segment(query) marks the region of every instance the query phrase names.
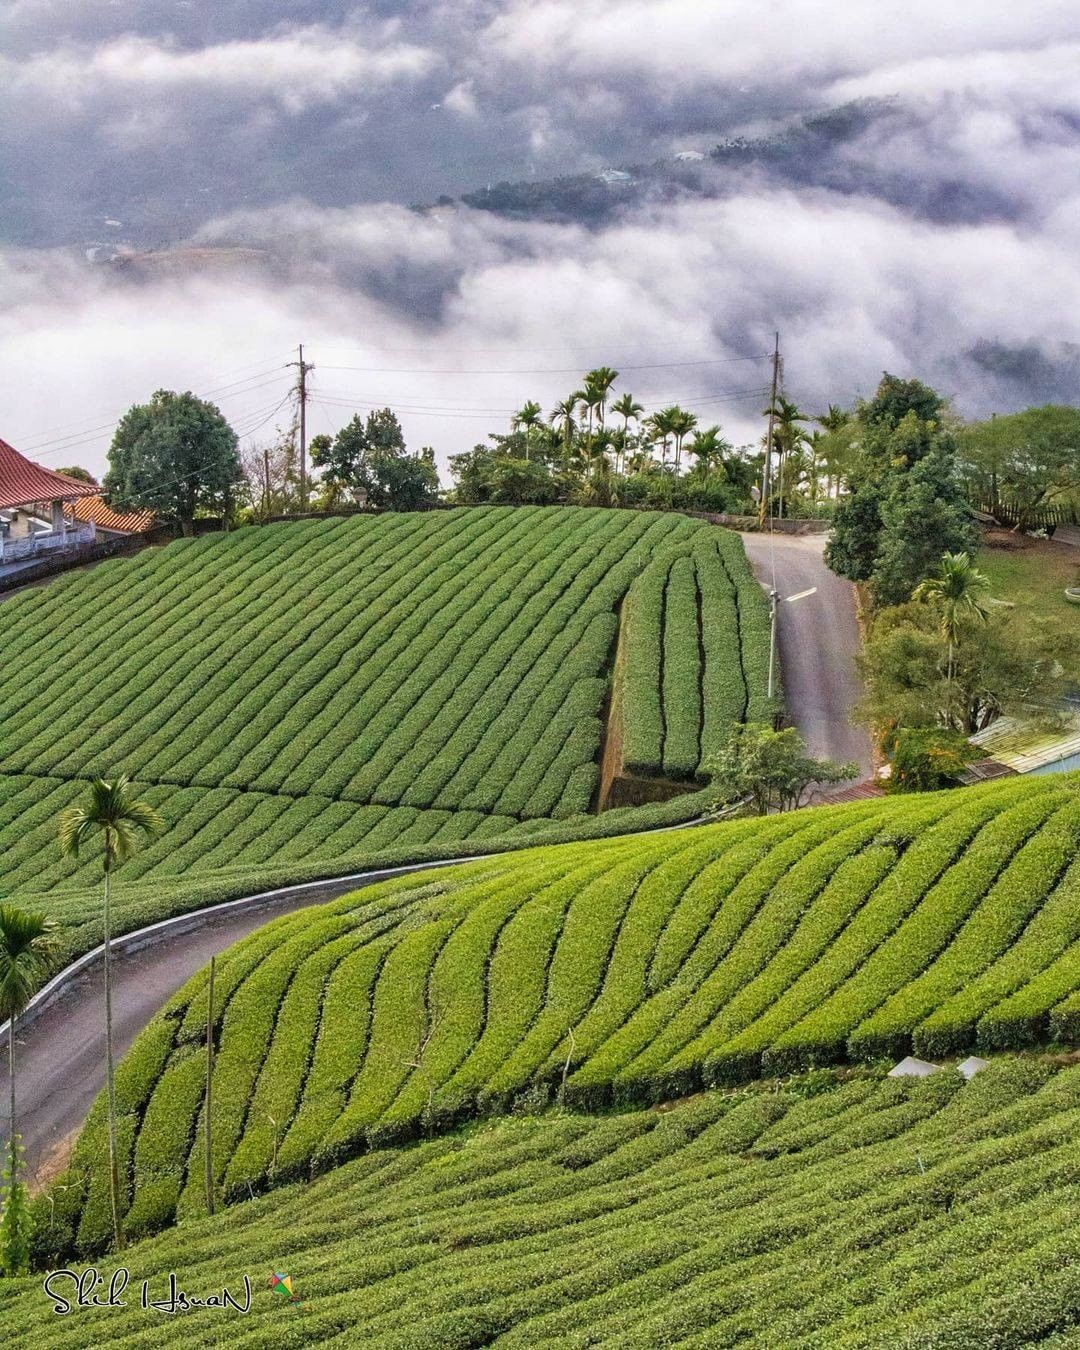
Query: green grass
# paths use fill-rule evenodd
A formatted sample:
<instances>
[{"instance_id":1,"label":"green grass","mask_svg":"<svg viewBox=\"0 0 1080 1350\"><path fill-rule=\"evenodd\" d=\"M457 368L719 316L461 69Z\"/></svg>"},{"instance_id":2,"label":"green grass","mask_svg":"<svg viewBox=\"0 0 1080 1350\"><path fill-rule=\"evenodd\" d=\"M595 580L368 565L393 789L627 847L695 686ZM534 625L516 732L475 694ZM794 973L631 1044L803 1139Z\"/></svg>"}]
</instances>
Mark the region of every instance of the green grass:
<instances>
[{"instance_id":1,"label":"green grass","mask_svg":"<svg viewBox=\"0 0 1080 1350\"><path fill-rule=\"evenodd\" d=\"M1080 1339L1080 1293L1076 1217L1080 1209L1080 1069L1006 1058L966 1083L949 1071L922 1081L817 1076L746 1093L710 1092L666 1110L598 1116L559 1113L503 1120L407 1147L371 1153L310 1184L293 1186L130 1246L122 1256L130 1275L126 1308L87 1308L57 1317L37 1278L0 1281L0 1317L6 1342L30 1350L79 1350L100 1345L292 1347L360 1345L388 1350L459 1350L489 1344L510 1347L752 1346L778 1350L976 1350L1033 1346L1061 1350ZM139 1285L148 1279L151 1299L165 1297L170 1271L190 1295L253 1287L250 1313L201 1309L174 1317L139 1308ZM266 1287L271 1270L291 1274L300 1302L292 1306Z\"/></svg>"},{"instance_id":2,"label":"green grass","mask_svg":"<svg viewBox=\"0 0 1080 1350\"><path fill-rule=\"evenodd\" d=\"M1012 602L1016 607L1013 616L1021 631L1030 631L1051 647L1074 680L1080 680L1080 611L1064 598L1065 587L1080 584L1080 551L1066 546L1009 536L1010 547L995 545L983 547L977 554L977 566L990 580L992 598Z\"/></svg>"},{"instance_id":3,"label":"green grass","mask_svg":"<svg viewBox=\"0 0 1080 1350\"><path fill-rule=\"evenodd\" d=\"M826 1064L1021 1048L1049 1039L1076 1043L1080 986L1080 775L1011 781L952 793L874 801L669 833L533 850L387 883L271 923L222 957L217 989L212 1171L224 1202L335 1166L357 1154L551 1097L582 1111L639 1105ZM152 1231L204 1205L196 1057L205 1035L205 972L186 985L137 1041L119 1070L129 1231ZM98 1100L75 1151L62 1198L68 1240L84 1253L101 1249L111 1232L103 1173L104 1103Z\"/></svg>"},{"instance_id":4,"label":"green grass","mask_svg":"<svg viewBox=\"0 0 1080 1350\"><path fill-rule=\"evenodd\" d=\"M693 779L710 743L743 716L765 710L760 648L767 639L765 604L736 536L685 517L577 508L483 508L253 527L154 549L18 596L0 607L0 857L7 889L47 908L63 921L69 955L97 941L97 858L63 859L55 841L57 817L94 776L126 772L166 819L167 832L117 874L117 920L122 929L251 890L386 864L512 848L533 839L589 837L693 816L700 804L691 793L672 805L592 815L620 612L647 575L680 577L689 606L648 669L636 660L635 678L663 699L675 737L675 705L686 711L671 747L661 744L656 765ZM697 609L704 608L725 639L699 643Z\"/></svg>"}]
</instances>

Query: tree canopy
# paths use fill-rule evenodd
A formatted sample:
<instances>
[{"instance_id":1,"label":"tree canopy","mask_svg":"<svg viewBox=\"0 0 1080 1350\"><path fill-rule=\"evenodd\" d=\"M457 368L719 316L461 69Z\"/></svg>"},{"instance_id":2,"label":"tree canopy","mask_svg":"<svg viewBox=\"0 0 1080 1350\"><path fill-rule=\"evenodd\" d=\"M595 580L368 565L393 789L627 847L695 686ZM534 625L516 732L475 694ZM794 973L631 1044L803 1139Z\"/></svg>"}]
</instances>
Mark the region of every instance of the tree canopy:
<instances>
[{"instance_id":1,"label":"tree canopy","mask_svg":"<svg viewBox=\"0 0 1080 1350\"><path fill-rule=\"evenodd\" d=\"M917 380L902 381L886 373L873 399L856 404L854 423L843 428L854 459L848 478L848 490L836 507L834 526L826 551L826 561L834 571L855 581L870 582L875 603L888 605L906 601L944 553L972 552L977 544L976 526L956 465L955 435L940 422L945 406L940 396Z\"/></svg>"},{"instance_id":2,"label":"tree canopy","mask_svg":"<svg viewBox=\"0 0 1080 1350\"><path fill-rule=\"evenodd\" d=\"M432 504L438 490L438 477L432 449L424 448L417 454L408 453L400 422L389 407L370 412L365 420L357 413L334 437L320 436L311 440L312 464L321 469L324 503L334 507L343 500L355 502L365 501L376 509L413 510Z\"/></svg>"},{"instance_id":3,"label":"tree canopy","mask_svg":"<svg viewBox=\"0 0 1080 1350\"><path fill-rule=\"evenodd\" d=\"M131 407L118 424L109 453L109 469L102 485L113 508L123 511L149 508L164 519L178 523L186 535L192 532L194 518L199 514L225 514L242 475L235 433L217 407L191 394L157 390L148 403Z\"/></svg>"},{"instance_id":4,"label":"tree canopy","mask_svg":"<svg viewBox=\"0 0 1080 1350\"><path fill-rule=\"evenodd\" d=\"M1003 502L1015 510L1017 528L1025 528L1040 509L1067 502L1080 503L1080 408L1058 405L1046 405L966 425L958 433L960 468L973 497L991 507Z\"/></svg>"}]
</instances>

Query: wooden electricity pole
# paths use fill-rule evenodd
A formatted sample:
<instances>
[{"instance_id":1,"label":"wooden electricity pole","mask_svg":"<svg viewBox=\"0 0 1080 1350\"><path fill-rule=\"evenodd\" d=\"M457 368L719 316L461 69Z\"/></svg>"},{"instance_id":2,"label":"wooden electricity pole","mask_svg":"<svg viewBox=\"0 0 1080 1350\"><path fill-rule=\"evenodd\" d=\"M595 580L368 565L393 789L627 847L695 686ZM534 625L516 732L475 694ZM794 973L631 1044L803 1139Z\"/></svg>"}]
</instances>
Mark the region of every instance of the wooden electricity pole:
<instances>
[{"instance_id":1,"label":"wooden electricity pole","mask_svg":"<svg viewBox=\"0 0 1080 1350\"><path fill-rule=\"evenodd\" d=\"M779 347L779 335L778 330L775 335L774 352L772 356L772 369L771 392L768 419L767 439L764 460L761 497L759 512L759 526L763 528L770 506L771 482L771 462L775 422L775 411L778 392L780 360Z\"/></svg>"},{"instance_id":2,"label":"wooden electricity pole","mask_svg":"<svg viewBox=\"0 0 1080 1350\"><path fill-rule=\"evenodd\" d=\"M298 368L298 378L297 393L299 404L300 475L300 512L306 511L307 501L307 478L306 455L307 444L306 433L306 405L308 396L307 375L315 369L314 365L305 361L303 343L298 346L298 361L287 363Z\"/></svg>"}]
</instances>

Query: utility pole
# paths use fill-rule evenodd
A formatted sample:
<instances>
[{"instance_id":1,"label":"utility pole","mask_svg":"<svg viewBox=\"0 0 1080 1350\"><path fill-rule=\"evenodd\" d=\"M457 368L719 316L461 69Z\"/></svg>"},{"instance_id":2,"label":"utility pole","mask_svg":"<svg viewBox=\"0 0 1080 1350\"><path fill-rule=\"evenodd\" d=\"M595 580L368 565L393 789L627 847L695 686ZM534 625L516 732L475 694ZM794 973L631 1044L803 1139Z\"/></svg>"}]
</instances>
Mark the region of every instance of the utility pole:
<instances>
[{"instance_id":1,"label":"utility pole","mask_svg":"<svg viewBox=\"0 0 1080 1350\"><path fill-rule=\"evenodd\" d=\"M774 585L769 594L770 608L770 638L767 693L768 698L772 701L775 691L775 678L777 631L779 595Z\"/></svg>"},{"instance_id":2,"label":"utility pole","mask_svg":"<svg viewBox=\"0 0 1080 1350\"><path fill-rule=\"evenodd\" d=\"M299 369L297 392L299 403L300 473L300 504L301 512L307 509L306 431L306 406L308 394L307 385L307 375L316 368L305 361L303 343L298 346L298 361L287 363Z\"/></svg>"},{"instance_id":3,"label":"utility pole","mask_svg":"<svg viewBox=\"0 0 1080 1350\"><path fill-rule=\"evenodd\" d=\"M213 1215L215 1211L213 1173L211 1116L212 1102L212 1078L214 1059L214 989L215 959L212 954L209 969L206 1038L206 1071L204 1113L204 1175L205 1195L208 1214Z\"/></svg>"},{"instance_id":4,"label":"utility pole","mask_svg":"<svg viewBox=\"0 0 1080 1350\"><path fill-rule=\"evenodd\" d=\"M270 512L270 474L269 447L264 445L263 452L264 478L263 509L264 520L268 519Z\"/></svg>"},{"instance_id":5,"label":"utility pole","mask_svg":"<svg viewBox=\"0 0 1080 1350\"><path fill-rule=\"evenodd\" d=\"M775 409L778 392L780 360L779 349L779 335L778 330L775 335L774 352L772 358L772 369L771 392L766 445L763 470L761 499L759 511L759 526L763 529L767 513L770 509L771 483L771 462L775 421Z\"/></svg>"}]
</instances>

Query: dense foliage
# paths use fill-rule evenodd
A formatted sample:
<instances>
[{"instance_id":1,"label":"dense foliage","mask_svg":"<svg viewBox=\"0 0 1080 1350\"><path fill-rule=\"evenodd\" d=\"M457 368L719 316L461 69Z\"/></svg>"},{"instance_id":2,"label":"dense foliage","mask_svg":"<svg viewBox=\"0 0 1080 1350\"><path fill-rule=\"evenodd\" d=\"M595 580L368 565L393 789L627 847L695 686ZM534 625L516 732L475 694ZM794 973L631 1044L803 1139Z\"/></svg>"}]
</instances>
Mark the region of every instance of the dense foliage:
<instances>
[{"instance_id":1,"label":"dense foliage","mask_svg":"<svg viewBox=\"0 0 1080 1350\"><path fill-rule=\"evenodd\" d=\"M1076 856L1080 803L1075 775L806 811L679 832L527 852L391 882L274 922L231 949L218 967L212 1161L216 1187L226 1202L339 1163L358 1153L556 1093L565 1104L586 1110L659 1101L698 1090L840 1061L1024 1047L1049 1036L1074 1044L1080 1027L1080 864ZM207 982L204 971L184 988L138 1039L117 1074L131 1234L152 1230L204 1206L201 1114ZM101 1102L93 1110L56 1203L56 1240L95 1252L110 1235L106 1177L101 1165L104 1116Z\"/></svg>"},{"instance_id":2,"label":"dense foliage","mask_svg":"<svg viewBox=\"0 0 1080 1350\"><path fill-rule=\"evenodd\" d=\"M119 422L109 452L109 469L102 485L111 505L121 512L148 508L165 520L178 524L189 535L196 514L219 515L228 510L242 476L236 434L215 405L199 399L192 394L158 390L147 404L132 406Z\"/></svg>"},{"instance_id":3,"label":"dense foliage","mask_svg":"<svg viewBox=\"0 0 1080 1350\"><path fill-rule=\"evenodd\" d=\"M312 465L322 471L315 503L323 509L337 509L343 504L360 501L378 509L409 511L432 505L437 497L439 482L432 449L426 447L417 454L408 454L400 422L390 408L382 408L369 413L366 420L356 415L332 437L325 435L314 437L310 446Z\"/></svg>"},{"instance_id":4,"label":"dense foliage","mask_svg":"<svg viewBox=\"0 0 1080 1350\"><path fill-rule=\"evenodd\" d=\"M50 892L48 907L66 926L88 924L74 945L87 945L96 933L95 864L62 857L56 842L56 817L84 791L87 777L125 773L168 823L165 833L117 874L117 920L121 929L218 895L305 876L355 872L369 862L474 853L565 821L564 829L626 829L651 817L623 811L591 817L621 606L654 565L664 576L677 559L703 559L702 601L715 628L701 665L696 625L668 639L668 663L679 666L712 734L762 696L761 647L768 640L765 604L736 537L689 518L596 510L486 508L282 524L175 543L17 597L0 608L5 661L0 677L0 815L7 886L21 894ZM659 690L661 667L648 676Z\"/></svg>"},{"instance_id":5,"label":"dense foliage","mask_svg":"<svg viewBox=\"0 0 1080 1350\"><path fill-rule=\"evenodd\" d=\"M869 582L874 602L883 605L903 603L946 553L974 552L978 536L956 465L955 435L943 423L944 403L933 391L915 379L906 381L885 374L872 401L858 403L847 434L857 455L847 478L847 491L838 504L825 558L834 571L855 581Z\"/></svg>"},{"instance_id":6,"label":"dense foliage","mask_svg":"<svg viewBox=\"0 0 1080 1350\"><path fill-rule=\"evenodd\" d=\"M1038 521L1039 512L1048 507L1065 506L1080 507L1080 407L1044 405L970 424L962 428L958 434L961 469L973 499L991 509L1002 503L1012 512L1020 529Z\"/></svg>"}]
</instances>

